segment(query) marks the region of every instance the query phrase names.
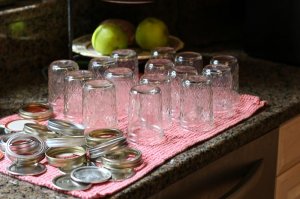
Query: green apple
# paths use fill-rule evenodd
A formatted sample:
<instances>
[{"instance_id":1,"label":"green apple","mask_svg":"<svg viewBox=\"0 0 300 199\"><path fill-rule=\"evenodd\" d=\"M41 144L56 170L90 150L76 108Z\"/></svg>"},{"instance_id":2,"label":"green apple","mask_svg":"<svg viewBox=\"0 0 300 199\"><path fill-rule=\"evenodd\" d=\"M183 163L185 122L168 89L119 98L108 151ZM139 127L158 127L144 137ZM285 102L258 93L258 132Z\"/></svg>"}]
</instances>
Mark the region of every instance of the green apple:
<instances>
[{"instance_id":1,"label":"green apple","mask_svg":"<svg viewBox=\"0 0 300 199\"><path fill-rule=\"evenodd\" d=\"M149 17L140 22L137 27L135 37L137 43L141 48L145 49L150 50L156 47L165 46L168 44L169 34L168 29L165 23L159 19L155 18Z\"/></svg>"},{"instance_id":2,"label":"green apple","mask_svg":"<svg viewBox=\"0 0 300 199\"><path fill-rule=\"evenodd\" d=\"M10 23L8 27L9 27L10 35L13 37L21 37L26 36L27 29L27 25L26 22L22 21L18 21Z\"/></svg>"},{"instance_id":3,"label":"green apple","mask_svg":"<svg viewBox=\"0 0 300 199\"><path fill-rule=\"evenodd\" d=\"M126 20L122 19L108 19L104 20L101 24L112 23L117 25L121 27L123 31L127 34L128 40L128 45L132 45L134 43L135 35L135 29L134 25L130 22Z\"/></svg>"},{"instance_id":4,"label":"green apple","mask_svg":"<svg viewBox=\"0 0 300 199\"><path fill-rule=\"evenodd\" d=\"M128 39L127 34L123 31L121 27L115 24L111 23L105 23L99 25L94 32L92 36L92 45L95 50L100 53L104 55L110 55L112 51L116 50L117 49L127 48L128 43Z\"/></svg>"}]
</instances>

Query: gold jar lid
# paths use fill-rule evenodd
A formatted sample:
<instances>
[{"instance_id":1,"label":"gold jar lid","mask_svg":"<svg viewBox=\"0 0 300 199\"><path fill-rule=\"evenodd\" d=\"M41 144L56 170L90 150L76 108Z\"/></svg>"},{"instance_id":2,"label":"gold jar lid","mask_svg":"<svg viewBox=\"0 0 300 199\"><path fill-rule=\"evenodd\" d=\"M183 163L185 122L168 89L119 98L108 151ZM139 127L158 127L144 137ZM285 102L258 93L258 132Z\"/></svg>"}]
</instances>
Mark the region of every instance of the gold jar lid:
<instances>
[{"instance_id":1,"label":"gold jar lid","mask_svg":"<svg viewBox=\"0 0 300 199\"><path fill-rule=\"evenodd\" d=\"M97 129L90 132L86 135L86 142L89 147L95 146L98 144L100 144L110 140L114 139L118 137L122 137L123 136L123 132L121 130L112 128L107 128L105 129Z\"/></svg>"},{"instance_id":2,"label":"gold jar lid","mask_svg":"<svg viewBox=\"0 0 300 199\"><path fill-rule=\"evenodd\" d=\"M87 160L86 157L86 152L85 148L77 146L78 147L63 147L49 148L45 153L48 163L53 166L59 168L63 171L67 173L71 171L73 169L81 166L85 164Z\"/></svg>"},{"instance_id":3,"label":"gold jar lid","mask_svg":"<svg viewBox=\"0 0 300 199\"><path fill-rule=\"evenodd\" d=\"M22 106L19 110L19 116L26 119L31 119L41 121L47 120L53 116L53 111L52 107L48 105L43 103L32 102Z\"/></svg>"}]
</instances>

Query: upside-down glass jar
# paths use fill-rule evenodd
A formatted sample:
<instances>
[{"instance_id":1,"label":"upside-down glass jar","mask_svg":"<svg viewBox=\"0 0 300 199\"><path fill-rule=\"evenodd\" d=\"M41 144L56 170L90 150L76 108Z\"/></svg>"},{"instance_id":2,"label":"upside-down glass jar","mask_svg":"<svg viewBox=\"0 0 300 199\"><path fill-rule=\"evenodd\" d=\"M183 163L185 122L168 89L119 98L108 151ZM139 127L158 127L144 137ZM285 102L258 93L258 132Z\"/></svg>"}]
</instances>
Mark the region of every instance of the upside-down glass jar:
<instances>
[{"instance_id":1,"label":"upside-down glass jar","mask_svg":"<svg viewBox=\"0 0 300 199\"><path fill-rule=\"evenodd\" d=\"M64 101L64 116L68 119L75 122L80 123L82 122L82 100L83 86L86 81L93 79L93 75L91 71L85 70L80 70L76 71L68 72L65 77Z\"/></svg>"},{"instance_id":2,"label":"upside-down glass jar","mask_svg":"<svg viewBox=\"0 0 300 199\"><path fill-rule=\"evenodd\" d=\"M72 71L79 70L79 67L77 63L71 60L56 60L51 63L48 69L48 100L49 104L53 107L54 112L57 112L62 113L64 104L64 79L67 72Z\"/></svg>"}]
</instances>

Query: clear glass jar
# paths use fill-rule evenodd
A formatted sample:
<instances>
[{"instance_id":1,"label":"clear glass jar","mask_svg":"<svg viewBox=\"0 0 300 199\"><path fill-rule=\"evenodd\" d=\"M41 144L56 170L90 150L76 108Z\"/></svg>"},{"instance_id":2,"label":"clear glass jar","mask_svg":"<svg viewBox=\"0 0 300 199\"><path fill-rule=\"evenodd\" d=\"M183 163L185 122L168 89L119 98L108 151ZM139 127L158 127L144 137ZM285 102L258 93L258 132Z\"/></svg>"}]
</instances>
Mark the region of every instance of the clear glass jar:
<instances>
[{"instance_id":1,"label":"clear glass jar","mask_svg":"<svg viewBox=\"0 0 300 199\"><path fill-rule=\"evenodd\" d=\"M143 84L148 84L150 85L159 87L161 91L162 97L162 119L163 127L164 129L168 129L172 124L171 111L171 86L169 77L165 74L144 74L140 79L140 83Z\"/></svg>"},{"instance_id":2,"label":"clear glass jar","mask_svg":"<svg viewBox=\"0 0 300 199\"><path fill-rule=\"evenodd\" d=\"M160 88L150 85L135 85L130 91L130 99L128 121L128 140L133 143L140 145L153 145L160 144L164 139L164 133L162 125L162 97Z\"/></svg>"},{"instance_id":3,"label":"clear glass jar","mask_svg":"<svg viewBox=\"0 0 300 199\"><path fill-rule=\"evenodd\" d=\"M128 49L120 49L112 52L111 57L116 59L117 61L117 66L120 67L125 67L130 69L133 71L134 77L135 82L138 82L139 77L139 73L138 60L137 54L134 50Z\"/></svg>"},{"instance_id":4,"label":"clear glass jar","mask_svg":"<svg viewBox=\"0 0 300 199\"><path fill-rule=\"evenodd\" d=\"M117 120L116 97L116 91L115 87L113 83L107 80L89 80L84 84L83 93L83 124L87 132L91 130L102 128L116 128L118 123Z\"/></svg>"},{"instance_id":5,"label":"clear glass jar","mask_svg":"<svg viewBox=\"0 0 300 199\"><path fill-rule=\"evenodd\" d=\"M128 116L129 93L129 92L131 88L134 84L134 75L132 70L128 68L122 67L117 67L115 68L110 68L106 71L104 75L107 80L111 81L115 85L116 91L116 95L117 111L119 120Z\"/></svg>"},{"instance_id":6,"label":"clear glass jar","mask_svg":"<svg viewBox=\"0 0 300 199\"><path fill-rule=\"evenodd\" d=\"M211 82L208 77L197 75L190 75L183 79L181 86L180 103L180 123L182 127L188 129L193 130L193 128L202 131L207 131L213 129L213 100L212 96L213 94L211 86Z\"/></svg>"},{"instance_id":7,"label":"clear glass jar","mask_svg":"<svg viewBox=\"0 0 300 199\"><path fill-rule=\"evenodd\" d=\"M183 52L177 53L175 57L175 65L178 66L190 66L195 67L198 72L198 73L202 73L201 72L203 68L203 62L202 55L200 53L196 52L189 51L185 51Z\"/></svg>"},{"instance_id":8,"label":"clear glass jar","mask_svg":"<svg viewBox=\"0 0 300 199\"><path fill-rule=\"evenodd\" d=\"M175 49L171 47L158 47L151 50L150 57L152 59L167 59L173 62L174 62L174 60L176 53Z\"/></svg>"},{"instance_id":9,"label":"clear glass jar","mask_svg":"<svg viewBox=\"0 0 300 199\"><path fill-rule=\"evenodd\" d=\"M82 121L82 95L83 87L84 83L88 80L92 80L93 76L92 72L87 70L80 70L76 71L72 71L67 73L65 79L64 100L64 116L70 120L79 123L83 122Z\"/></svg>"},{"instance_id":10,"label":"clear glass jar","mask_svg":"<svg viewBox=\"0 0 300 199\"><path fill-rule=\"evenodd\" d=\"M192 66L179 65L174 67L171 72L171 112L172 118L175 122L176 121L179 119L180 111L180 95L181 83L184 78L189 75L197 75L198 73L197 69Z\"/></svg>"},{"instance_id":11,"label":"clear glass jar","mask_svg":"<svg viewBox=\"0 0 300 199\"><path fill-rule=\"evenodd\" d=\"M171 72L174 66L174 63L171 61L167 59L162 59L156 58L158 59L150 59L146 62L144 72L144 74L168 74L166 75L171 76Z\"/></svg>"},{"instance_id":12,"label":"clear glass jar","mask_svg":"<svg viewBox=\"0 0 300 199\"><path fill-rule=\"evenodd\" d=\"M105 56L98 58L94 58L90 60L88 67L88 70L93 72L95 78L104 78L104 72L109 68L117 67L117 63L115 58L113 58L106 56Z\"/></svg>"},{"instance_id":13,"label":"clear glass jar","mask_svg":"<svg viewBox=\"0 0 300 199\"><path fill-rule=\"evenodd\" d=\"M233 88L237 93L239 90L239 66L237 58L233 56L229 55L215 55L217 56L213 56L210 61L210 64L220 64L225 65L229 67L230 67L232 75L233 81Z\"/></svg>"},{"instance_id":14,"label":"clear glass jar","mask_svg":"<svg viewBox=\"0 0 300 199\"><path fill-rule=\"evenodd\" d=\"M48 100L49 104L53 107L54 112L62 113L63 111L64 99L64 79L67 72L72 71L79 70L79 67L77 63L71 60L56 60L51 63L48 68Z\"/></svg>"},{"instance_id":15,"label":"clear glass jar","mask_svg":"<svg viewBox=\"0 0 300 199\"><path fill-rule=\"evenodd\" d=\"M213 64L215 65L208 65L204 67L203 71L203 75L207 77L211 80L212 84L213 96L213 105L214 117L219 118L225 118L230 117L233 115L234 111L234 105L235 105L238 98L238 97L237 93L233 90L233 84L231 70L228 66L219 64L217 65Z\"/></svg>"}]
</instances>

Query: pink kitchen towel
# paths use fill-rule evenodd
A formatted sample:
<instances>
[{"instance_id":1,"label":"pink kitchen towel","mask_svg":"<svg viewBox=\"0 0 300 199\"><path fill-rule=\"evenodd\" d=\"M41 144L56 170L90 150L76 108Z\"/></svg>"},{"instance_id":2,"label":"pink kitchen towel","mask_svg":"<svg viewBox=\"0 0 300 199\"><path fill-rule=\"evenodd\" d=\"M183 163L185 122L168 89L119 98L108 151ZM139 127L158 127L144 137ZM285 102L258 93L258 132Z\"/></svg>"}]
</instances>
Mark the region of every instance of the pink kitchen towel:
<instances>
[{"instance_id":1,"label":"pink kitchen towel","mask_svg":"<svg viewBox=\"0 0 300 199\"><path fill-rule=\"evenodd\" d=\"M161 144L153 146L130 146L136 148L142 151L144 161L146 163L144 167L137 171L137 173L132 177L123 181L117 182L110 181L103 184L98 184L85 191L75 191L63 192L67 194L86 199L104 197L117 192L145 176L158 166L164 164L164 162L172 157L197 143L207 140L242 121L250 117L258 110L264 106L266 102L259 99L258 97L249 95L241 95L239 103L236 106L235 113L229 118L220 119L215 121L215 125L213 129L202 133L201 130L193 131L188 131L184 130L177 124L173 124L171 128L165 131L165 135L166 139ZM58 169L47 164L46 160L43 160L47 168L47 172L38 176L16 176L16 178L38 185L47 187L56 190L51 181L55 177L61 174ZM9 175L5 168L11 164L10 160L6 158L0 161L0 172ZM0 120L0 124L5 124L9 121L20 118L16 115L11 115ZM126 133L127 123L126 119L118 127ZM58 114L57 118L61 118L62 116Z\"/></svg>"}]
</instances>

